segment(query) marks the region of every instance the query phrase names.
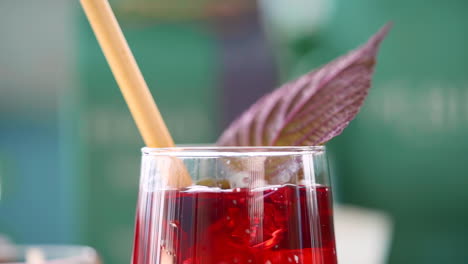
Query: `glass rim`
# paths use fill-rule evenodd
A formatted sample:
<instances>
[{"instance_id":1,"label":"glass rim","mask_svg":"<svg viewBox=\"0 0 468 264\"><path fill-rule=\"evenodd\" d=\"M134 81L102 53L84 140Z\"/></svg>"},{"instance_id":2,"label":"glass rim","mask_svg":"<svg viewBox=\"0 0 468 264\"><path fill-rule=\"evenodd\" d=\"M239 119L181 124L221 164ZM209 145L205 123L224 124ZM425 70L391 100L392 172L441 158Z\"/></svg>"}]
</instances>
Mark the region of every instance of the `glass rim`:
<instances>
[{"instance_id":1,"label":"glass rim","mask_svg":"<svg viewBox=\"0 0 468 264\"><path fill-rule=\"evenodd\" d=\"M144 156L161 156L184 157L234 157L257 156L277 156L296 155L319 154L325 152L326 147L322 145L312 146L212 146L208 145L204 146L198 145L182 145L182 146L158 148L144 147L140 150Z\"/></svg>"}]
</instances>

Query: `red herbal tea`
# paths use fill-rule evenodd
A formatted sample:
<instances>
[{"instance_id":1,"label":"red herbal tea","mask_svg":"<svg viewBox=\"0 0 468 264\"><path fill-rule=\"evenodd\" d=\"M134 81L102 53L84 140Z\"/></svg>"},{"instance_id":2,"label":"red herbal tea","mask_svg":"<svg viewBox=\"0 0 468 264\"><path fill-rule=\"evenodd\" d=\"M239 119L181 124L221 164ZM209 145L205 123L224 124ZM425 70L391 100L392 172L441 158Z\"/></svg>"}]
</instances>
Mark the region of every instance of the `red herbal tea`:
<instances>
[{"instance_id":1,"label":"red herbal tea","mask_svg":"<svg viewBox=\"0 0 468 264\"><path fill-rule=\"evenodd\" d=\"M137 216L146 215L146 219L137 218L133 264L151 264L159 256L150 256L149 252L155 250L150 246L140 247L149 240L160 239L160 259L165 255L171 256L171 264L250 264L317 263L336 264L336 258L330 190L324 186L310 187L290 185L284 185L252 190L241 188L226 191L212 188L190 188L180 191L163 191L159 194L151 193L144 194L139 209L151 209L144 213L138 211ZM162 212L162 217L159 221L160 229L155 229L153 214ZM164 203L158 203L166 209L154 208L155 199L163 199ZM160 232L159 236L151 232Z\"/></svg>"}]
</instances>

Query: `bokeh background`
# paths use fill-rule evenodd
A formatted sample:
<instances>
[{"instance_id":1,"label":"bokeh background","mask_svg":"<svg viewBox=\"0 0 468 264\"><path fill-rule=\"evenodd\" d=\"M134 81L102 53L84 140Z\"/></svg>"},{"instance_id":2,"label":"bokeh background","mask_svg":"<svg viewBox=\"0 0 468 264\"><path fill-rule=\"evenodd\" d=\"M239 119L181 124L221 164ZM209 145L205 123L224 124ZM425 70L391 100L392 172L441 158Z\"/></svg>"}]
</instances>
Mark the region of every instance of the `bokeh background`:
<instances>
[{"instance_id":1,"label":"bokeh background","mask_svg":"<svg viewBox=\"0 0 468 264\"><path fill-rule=\"evenodd\" d=\"M111 2L131 47L171 132L178 143L212 143L231 120L259 97L282 83L330 60L362 43L387 21L394 21L394 28L382 47L372 90L359 116L341 135L328 144L337 203L357 206L384 213L392 223L392 233L384 263L397 264L468 263L468 227L468 94L468 2L464 0L258 0L200 0L196 1L168 0L116 0ZM77 0L0 0L0 233L19 243L74 243L90 245L98 250L106 263L119 264L130 263L134 215L137 193L141 140L110 71ZM355 255L364 254L363 248L355 247Z\"/></svg>"}]
</instances>

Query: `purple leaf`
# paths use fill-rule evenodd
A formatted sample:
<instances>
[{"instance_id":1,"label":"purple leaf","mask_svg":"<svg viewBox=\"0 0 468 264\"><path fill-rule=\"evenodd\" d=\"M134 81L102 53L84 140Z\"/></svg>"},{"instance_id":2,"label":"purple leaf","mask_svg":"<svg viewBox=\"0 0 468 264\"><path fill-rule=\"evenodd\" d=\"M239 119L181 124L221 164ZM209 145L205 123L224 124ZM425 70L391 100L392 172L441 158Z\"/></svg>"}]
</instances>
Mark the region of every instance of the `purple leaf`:
<instances>
[{"instance_id":1,"label":"purple leaf","mask_svg":"<svg viewBox=\"0 0 468 264\"><path fill-rule=\"evenodd\" d=\"M371 79L374 69L377 54L380 44L391 28L391 24L387 24L365 44L359 48L293 81L288 83L271 93L266 95L261 98L228 127L218 141L218 145L229 146L261 146L316 145L323 144L339 134L358 113L371 86Z\"/></svg>"}]
</instances>

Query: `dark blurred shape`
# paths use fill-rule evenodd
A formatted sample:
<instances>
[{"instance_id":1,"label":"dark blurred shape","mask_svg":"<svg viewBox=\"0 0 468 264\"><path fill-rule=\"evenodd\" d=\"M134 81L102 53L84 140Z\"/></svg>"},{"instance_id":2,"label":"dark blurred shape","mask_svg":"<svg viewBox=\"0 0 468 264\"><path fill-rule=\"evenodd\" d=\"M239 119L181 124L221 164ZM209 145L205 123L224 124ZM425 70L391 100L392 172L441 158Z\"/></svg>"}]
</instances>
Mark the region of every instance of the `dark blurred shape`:
<instances>
[{"instance_id":1,"label":"dark blurred shape","mask_svg":"<svg viewBox=\"0 0 468 264\"><path fill-rule=\"evenodd\" d=\"M221 72L222 88L223 86L222 98L219 105L224 114L222 120L222 127L225 127L236 118L260 97L274 89L277 84L276 71L276 67L270 47L262 28L258 14L254 13L250 13L241 17L241 19L234 20L222 21L216 25L217 35L220 42L220 53L223 64Z\"/></svg>"}]
</instances>

